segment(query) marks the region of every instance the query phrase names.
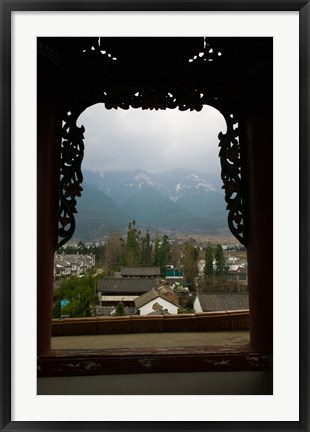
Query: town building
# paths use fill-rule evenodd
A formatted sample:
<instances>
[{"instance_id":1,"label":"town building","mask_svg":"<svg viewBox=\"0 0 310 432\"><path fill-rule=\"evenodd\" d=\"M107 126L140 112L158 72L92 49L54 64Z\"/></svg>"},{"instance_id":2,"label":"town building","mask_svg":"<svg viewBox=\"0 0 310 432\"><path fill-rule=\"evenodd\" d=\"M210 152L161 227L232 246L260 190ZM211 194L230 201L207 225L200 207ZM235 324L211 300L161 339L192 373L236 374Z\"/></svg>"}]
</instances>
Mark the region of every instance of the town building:
<instances>
[{"instance_id":1,"label":"town building","mask_svg":"<svg viewBox=\"0 0 310 432\"><path fill-rule=\"evenodd\" d=\"M162 286L163 287L153 288L146 293L138 297L135 301L135 305L140 315L169 314L177 314L180 306L178 300L178 296L169 289Z\"/></svg>"},{"instance_id":2,"label":"town building","mask_svg":"<svg viewBox=\"0 0 310 432\"><path fill-rule=\"evenodd\" d=\"M95 267L95 256L92 254L88 255L74 254L66 254L55 254L54 259L54 279L68 278L72 276L77 276L84 275L88 271Z\"/></svg>"}]
</instances>

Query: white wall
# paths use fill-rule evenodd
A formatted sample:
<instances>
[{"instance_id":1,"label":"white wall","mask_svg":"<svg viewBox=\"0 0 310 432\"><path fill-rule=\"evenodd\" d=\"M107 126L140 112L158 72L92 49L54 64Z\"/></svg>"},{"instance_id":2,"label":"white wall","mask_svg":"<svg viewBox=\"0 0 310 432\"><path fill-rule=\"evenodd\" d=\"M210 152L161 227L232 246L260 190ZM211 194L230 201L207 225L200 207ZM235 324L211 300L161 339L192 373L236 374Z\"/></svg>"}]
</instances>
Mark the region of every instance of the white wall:
<instances>
[{"instance_id":1,"label":"white wall","mask_svg":"<svg viewBox=\"0 0 310 432\"><path fill-rule=\"evenodd\" d=\"M178 307L169 302L164 299L160 298L162 297L158 297L145 305L143 305L140 309L139 307L140 313L140 315L148 315L149 313L154 312L153 305L156 303L160 304L163 308L163 309L167 309L170 314L177 314L178 312Z\"/></svg>"},{"instance_id":2,"label":"white wall","mask_svg":"<svg viewBox=\"0 0 310 432\"><path fill-rule=\"evenodd\" d=\"M197 296L195 300L193 305L195 312L199 313L202 312L203 312L203 310L200 303L198 296Z\"/></svg>"}]
</instances>

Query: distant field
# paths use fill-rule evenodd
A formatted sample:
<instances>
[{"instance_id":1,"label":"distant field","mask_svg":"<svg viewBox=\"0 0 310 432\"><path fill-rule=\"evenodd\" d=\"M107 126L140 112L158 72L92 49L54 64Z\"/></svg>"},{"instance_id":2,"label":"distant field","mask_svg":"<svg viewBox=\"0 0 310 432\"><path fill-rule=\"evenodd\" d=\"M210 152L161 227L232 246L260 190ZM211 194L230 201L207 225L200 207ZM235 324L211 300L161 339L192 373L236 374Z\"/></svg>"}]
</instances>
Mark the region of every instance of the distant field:
<instances>
[{"instance_id":1,"label":"distant field","mask_svg":"<svg viewBox=\"0 0 310 432\"><path fill-rule=\"evenodd\" d=\"M239 243L237 239L234 236L225 234L221 235L211 235L192 233L177 233L173 236L179 240L181 240L186 241L191 239L192 238L196 240L198 244L209 244L207 243L216 244L226 245L230 246L235 245Z\"/></svg>"}]
</instances>

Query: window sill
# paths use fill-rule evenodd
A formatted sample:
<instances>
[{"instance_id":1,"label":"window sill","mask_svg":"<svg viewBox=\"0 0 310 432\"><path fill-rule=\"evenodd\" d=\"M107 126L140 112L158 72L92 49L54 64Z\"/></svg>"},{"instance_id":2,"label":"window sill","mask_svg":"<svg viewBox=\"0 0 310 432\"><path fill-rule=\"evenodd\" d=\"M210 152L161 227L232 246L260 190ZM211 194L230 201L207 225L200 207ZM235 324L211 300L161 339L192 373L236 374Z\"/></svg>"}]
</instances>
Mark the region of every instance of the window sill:
<instances>
[{"instance_id":1,"label":"window sill","mask_svg":"<svg viewBox=\"0 0 310 432\"><path fill-rule=\"evenodd\" d=\"M268 353L259 353L251 351L249 347L237 348L217 347L215 349L196 347L191 348L153 349L137 349L71 350L52 351L50 355L38 359L38 377L75 376L118 374L172 372L208 372L231 371L262 371L271 369L272 355Z\"/></svg>"}]
</instances>

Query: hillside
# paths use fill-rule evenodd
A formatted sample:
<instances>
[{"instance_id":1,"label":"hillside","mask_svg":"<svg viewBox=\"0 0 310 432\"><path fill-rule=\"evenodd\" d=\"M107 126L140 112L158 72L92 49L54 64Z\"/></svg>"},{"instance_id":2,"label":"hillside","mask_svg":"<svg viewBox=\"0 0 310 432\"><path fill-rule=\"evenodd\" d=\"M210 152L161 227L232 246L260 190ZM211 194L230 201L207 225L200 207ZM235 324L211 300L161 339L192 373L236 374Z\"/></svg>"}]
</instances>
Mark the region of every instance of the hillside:
<instances>
[{"instance_id":1,"label":"hillside","mask_svg":"<svg viewBox=\"0 0 310 432\"><path fill-rule=\"evenodd\" d=\"M113 230L125 230L129 219L129 217L124 210L119 207L113 200L95 186L87 183L83 183L83 191L82 195L78 200L76 220L76 229L75 236L85 241L99 239L106 235Z\"/></svg>"},{"instance_id":2,"label":"hillside","mask_svg":"<svg viewBox=\"0 0 310 432\"><path fill-rule=\"evenodd\" d=\"M157 229L179 230L185 232L198 232L210 234L217 234L227 227L227 214L223 191L218 190L201 175L179 170L174 172L161 174L150 174L143 170L111 172L97 172L85 169L84 174L83 193L77 204L78 213L76 219L77 223L76 236L84 240L95 240L107 235L113 230L119 230L124 232L129 221L135 219L142 225Z\"/></svg>"}]
</instances>

